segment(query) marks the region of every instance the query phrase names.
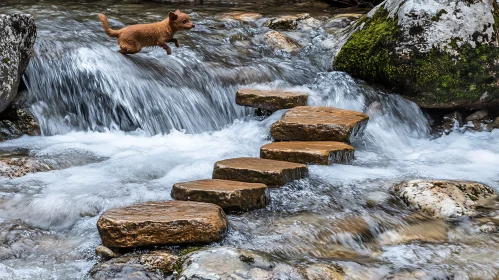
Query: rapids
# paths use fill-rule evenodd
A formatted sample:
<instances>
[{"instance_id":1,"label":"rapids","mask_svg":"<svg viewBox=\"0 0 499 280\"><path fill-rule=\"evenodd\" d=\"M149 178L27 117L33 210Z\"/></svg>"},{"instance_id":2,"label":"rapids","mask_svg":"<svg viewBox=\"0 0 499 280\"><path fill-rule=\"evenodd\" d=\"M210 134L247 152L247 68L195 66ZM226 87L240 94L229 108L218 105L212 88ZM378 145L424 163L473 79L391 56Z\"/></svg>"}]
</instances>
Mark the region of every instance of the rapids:
<instances>
[{"instance_id":1,"label":"rapids","mask_svg":"<svg viewBox=\"0 0 499 280\"><path fill-rule=\"evenodd\" d=\"M329 106L366 112L371 118L362 140L355 143L356 159L352 165L310 166L311 177L272 191L272 204L266 209L228 217L231 229L222 244L267 252L291 263L339 263L351 279L383 279L397 273L412 272L422 275L420 279L491 279L499 273L499 235L481 233L471 221L464 220L449 224L448 242L438 243L417 242L402 244L391 242L384 232L406 223L402 218L412 213L391 195L391 187L400 180L423 178L476 180L487 184L499 191L499 131L453 133L437 138L431 137L428 121L416 105L396 95L385 94L330 68L335 46L341 43L343 29L334 26L285 32L304 47L296 56L270 49L263 40L265 20L273 15L308 12L315 17L330 15L323 6L301 5L280 1L228 2L218 2L165 4L134 1L90 1L83 3L58 0L36 1L1 1L0 13L24 12L34 14L38 31L36 50L25 77L30 93L31 108L42 127L43 136L22 138L0 143L0 151L25 151L34 157L49 160L58 170L29 174L20 178L0 178L0 279L88 279L87 273L97 261L93 250L101 242L95 225L99 215L108 208L155 200L169 200L171 187L175 182L210 178L215 161L232 157L257 156L262 145L270 142L269 127L284 113L280 111L265 119L255 116L252 111L236 105L234 101L235 90L242 86L266 89L281 88L310 93L310 104ZM151 48L132 56L121 56L114 40L107 37L96 17L97 12L106 13L113 27L159 20L177 7L190 15L197 28L177 35L181 48L172 47L173 55L167 56L164 50ZM222 11L262 11L264 18L248 23L220 19ZM367 223L371 238L339 230L338 224L359 219Z\"/></svg>"}]
</instances>

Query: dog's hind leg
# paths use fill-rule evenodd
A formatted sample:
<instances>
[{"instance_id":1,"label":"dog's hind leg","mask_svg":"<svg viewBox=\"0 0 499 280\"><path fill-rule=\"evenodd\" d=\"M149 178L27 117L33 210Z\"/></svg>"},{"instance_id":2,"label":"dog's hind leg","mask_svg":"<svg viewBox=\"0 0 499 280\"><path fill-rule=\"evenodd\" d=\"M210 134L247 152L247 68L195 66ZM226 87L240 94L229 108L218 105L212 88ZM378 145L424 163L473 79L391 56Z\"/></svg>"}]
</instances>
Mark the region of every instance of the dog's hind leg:
<instances>
[{"instance_id":1,"label":"dog's hind leg","mask_svg":"<svg viewBox=\"0 0 499 280\"><path fill-rule=\"evenodd\" d=\"M167 42L173 42L177 48L180 47L178 40L174 38L171 39Z\"/></svg>"},{"instance_id":2,"label":"dog's hind leg","mask_svg":"<svg viewBox=\"0 0 499 280\"><path fill-rule=\"evenodd\" d=\"M137 53L141 51L141 46L137 42L123 41L119 41L120 50L118 51L122 54L133 54Z\"/></svg>"}]
</instances>

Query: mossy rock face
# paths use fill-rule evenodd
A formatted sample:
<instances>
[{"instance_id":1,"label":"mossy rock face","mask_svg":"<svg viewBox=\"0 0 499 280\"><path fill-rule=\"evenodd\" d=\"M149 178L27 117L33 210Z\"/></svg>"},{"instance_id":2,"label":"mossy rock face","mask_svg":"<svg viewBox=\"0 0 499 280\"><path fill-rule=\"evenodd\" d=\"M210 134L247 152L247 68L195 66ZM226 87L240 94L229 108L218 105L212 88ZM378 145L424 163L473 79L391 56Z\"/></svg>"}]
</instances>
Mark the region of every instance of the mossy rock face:
<instances>
[{"instance_id":1,"label":"mossy rock face","mask_svg":"<svg viewBox=\"0 0 499 280\"><path fill-rule=\"evenodd\" d=\"M499 6L496 1L478 0L471 1L457 0L444 3L428 0L419 1L411 0L386 0L358 22L352 34L336 56L334 66L336 70L347 72L354 76L386 87L414 101L423 107L443 108L472 106L477 107L499 103L499 55L497 29L499 25Z\"/></svg>"}]
</instances>

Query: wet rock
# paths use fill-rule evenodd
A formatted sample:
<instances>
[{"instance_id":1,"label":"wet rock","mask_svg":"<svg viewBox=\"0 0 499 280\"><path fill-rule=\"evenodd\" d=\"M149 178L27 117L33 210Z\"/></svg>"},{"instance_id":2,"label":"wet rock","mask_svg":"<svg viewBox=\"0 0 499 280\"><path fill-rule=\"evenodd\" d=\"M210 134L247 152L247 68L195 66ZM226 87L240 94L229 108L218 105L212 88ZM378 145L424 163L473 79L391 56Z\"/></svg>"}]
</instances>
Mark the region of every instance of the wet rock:
<instances>
[{"instance_id":1,"label":"wet rock","mask_svg":"<svg viewBox=\"0 0 499 280\"><path fill-rule=\"evenodd\" d=\"M179 279L183 280L194 279L212 280L233 279L246 279L250 280L271 279L306 279L298 269L283 262L277 261L269 256L245 250L226 247L218 247L194 252L190 255L188 255L182 266L182 272Z\"/></svg>"},{"instance_id":2,"label":"wet rock","mask_svg":"<svg viewBox=\"0 0 499 280\"><path fill-rule=\"evenodd\" d=\"M476 215L476 208L480 199L485 199L495 197L496 193L493 189L485 185L476 182L464 181L430 180L413 180L398 184L394 188L396 194L400 197L412 208L426 213L436 218L454 218L462 216L472 216Z\"/></svg>"},{"instance_id":3,"label":"wet rock","mask_svg":"<svg viewBox=\"0 0 499 280\"><path fill-rule=\"evenodd\" d=\"M377 237L377 243L383 246L389 245L400 244L408 243L416 241L427 242L439 243L447 241L447 235L448 227L444 221L440 220L430 220L416 223L383 232L382 234Z\"/></svg>"},{"instance_id":4,"label":"wet rock","mask_svg":"<svg viewBox=\"0 0 499 280\"><path fill-rule=\"evenodd\" d=\"M493 125L491 122L487 122L480 120L476 120L472 121L469 121L466 125L467 128L477 131L484 131L491 132L493 129Z\"/></svg>"},{"instance_id":5,"label":"wet rock","mask_svg":"<svg viewBox=\"0 0 499 280\"><path fill-rule=\"evenodd\" d=\"M463 116L459 111L455 111L451 113L446 115L443 117L444 121L448 121L457 122L459 126L463 124Z\"/></svg>"},{"instance_id":6,"label":"wet rock","mask_svg":"<svg viewBox=\"0 0 499 280\"><path fill-rule=\"evenodd\" d=\"M299 44L284 34L281 33L276 31L270 31L264 34L264 39L268 44L269 46L275 50L279 50L290 53L298 51L300 48Z\"/></svg>"},{"instance_id":7,"label":"wet rock","mask_svg":"<svg viewBox=\"0 0 499 280\"><path fill-rule=\"evenodd\" d=\"M466 116L466 121L475 121L482 120L489 115L487 110L481 110L472 114L467 117Z\"/></svg>"},{"instance_id":8,"label":"wet rock","mask_svg":"<svg viewBox=\"0 0 499 280\"><path fill-rule=\"evenodd\" d=\"M347 110L337 109L328 107L310 106L302 106L291 109L283 115L281 119L272 125L270 130L272 136L275 140L290 141L336 141L348 143L354 142L363 132L367 124L369 117L363 113Z\"/></svg>"},{"instance_id":9,"label":"wet rock","mask_svg":"<svg viewBox=\"0 0 499 280\"><path fill-rule=\"evenodd\" d=\"M178 257L166 251L152 251L147 253L133 253L127 254L109 261L97 264L90 272L90 276L94 279L98 280L111 279L159 279L165 279L165 276L172 273L175 267Z\"/></svg>"},{"instance_id":10,"label":"wet rock","mask_svg":"<svg viewBox=\"0 0 499 280\"><path fill-rule=\"evenodd\" d=\"M308 266L305 270L306 274L308 280L321 280L325 279L332 280L342 280L345 278L342 270L339 268L327 265L317 264L315 265Z\"/></svg>"},{"instance_id":11,"label":"wet rock","mask_svg":"<svg viewBox=\"0 0 499 280\"><path fill-rule=\"evenodd\" d=\"M224 180L219 180L214 179L210 180L200 180L173 184L171 195L175 200L194 201L212 203L217 204L225 210L247 211L252 209L263 208L269 203L270 197L266 185L255 183L248 183Z\"/></svg>"},{"instance_id":12,"label":"wet rock","mask_svg":"<svg viewBox=\"0 0 499 280\"><path fill-rule=\"evenodd\" d=\"M0 156L0 177L9 177L11 178L24 176L29 173L43 172L53 170L50 166L42 160L35 158L27 156L20 156L16 155L12 156Z\"/></svg>"},{"instance_id":13,"label":"wet rock","mask_svg":"<svg viewBox=\"0 0 499 280\"><path fill-rule=\"evenodd\" d=\"M258 13L248 12L229 12L231 13L226 13L222 14L219 18L222 20L229 20L231 19L240 21L245 22L252 22L262 18L262 15Z\"/></svg>"},{"instance_id":14,"label":"wet rock","mask_svg":"<svg viewBox=\"0 0 499 280\"><path fill-rule=\"evenodd\" d=\"M9 106L0 116L0 140L6 140L18 138L24 135L36 136L41 134L40 127L38 123L35 119L33 115L28 109L24 108L13 108Z\"/></svg>"},{"instance_id":15,"label":"wet rock","mask_svg":"<svg viewBox=\"0 0 499 280\"><path fill-rule=\"evenodd\" d=\"M265 22L264 26L265 26L272 29L279 30L293 30L297 28L298 24L298 22L302 20L309 19L311 15L307 14L301 14L297 15L288 15L272 18Z\"/></svg>"},{"instance_id":16,"label":"wet rock","mask_svg":"<svg viewBox=\"0 0 499 280\"><path fill-rule=\"evenodd\" d=\"M213 175L213 179L217 179L230 180L253 183L260 183L265 184L270 187L279 187L295 180L303 179L308 176L308 169L306 165L288 162L256 158L236 158L219 161L215 165Z\"/></svg>"},{"instance_id":17,"label":"wet rock","mask_svg":"<svg viewBox=\"0 0 499 280\"><path fill-rule=\"evenodd\" d=\"M492 125L493 125L493 128L497 128L495 129L499 128L499 117L497 117L494 121Z\"/></svg>"},{"instance_id":18,"label":"wet rock","mask_svg":"<svg viewBox=\"0 0 499 280\"><path fill-rule=\"evenodd\" d=\"M239 89L236 94L236 104L246 106L257 108L274 112L278 110L292 108L298 106L303 106L307 105L308 98L308 94L304 93L296 92L291 92L276 90L266 90L244 89Z\"/></svg>"},{"instance_id":19,"label":"wet rock","mask_svg":"<svg viewBox=\"0 0 499 280\"><path fill-rule=\"evenodd\" d=\"M431 108L480 108L499 101L499 84L489 77L496 77L499 58L497 35L498 27L496 20L499 9L495 2L482 0L472 2L465 0L435 2L430 0L386 0L373 9L353 26L354 30L335 58L334 63L335 70L347 72L358 78L388 87L414 101L422 107ZM466 18L475 19L471 24Z\"/></svg>"},{"instance_id":20,"label":"wet rock","mask_svg":"<svg viewBox=\"0 0 499 280\"><path fill-rule=\"evenodd\" d=\"M95 250L96 255L106 260L111 259L117 257L116 253L115 253L110 249L108 247L102 246L98 246Z\"/></svg>"},{"instance_id":21,"label":"wet rock","mask_svg":"<svg viewBox=\"0 0 499 280\"><path fill-rule=\"evenodd\" d=\"M306 142L277 142L268 144L263 146L260 151L260 156L261 158L285 161L306 164L310 164L329 165L334 163L343 164L349 164L354 158L354 148L342 142L324 141L310 141Z\"/></svg>"},{"instance_id":22,"label":"wet rock","mask_svg":"<svg viewBox=\"0 0 499 280\"><path fill-rule=\"evenodd\" d=\"M227 228L227 223L225 214L221 208L215 204L184 201L168 201L164 202L151 202L113 209L108 210L102 214L97 223L98 230L102 240L103 245L112 248L126 248L146 246L167 245L172 245L190 243L206 243L220 241L225 235Z\"/></svg>"},{"instance_id":23,"label":"wet rock","mask_svg":"<svg viewBox=\"0 0 499 280\"><path fill-rule=\"evenodd\" d=\"M26 68L33 53L33 47L36 36L36 29L34 20L31 15L21 14L14 14L12 15L0 15L0 38L2 38L2 44L0 44L0 112L4 111L12 100L16 97L23 72Z\"/></svg>"}]
</instances>

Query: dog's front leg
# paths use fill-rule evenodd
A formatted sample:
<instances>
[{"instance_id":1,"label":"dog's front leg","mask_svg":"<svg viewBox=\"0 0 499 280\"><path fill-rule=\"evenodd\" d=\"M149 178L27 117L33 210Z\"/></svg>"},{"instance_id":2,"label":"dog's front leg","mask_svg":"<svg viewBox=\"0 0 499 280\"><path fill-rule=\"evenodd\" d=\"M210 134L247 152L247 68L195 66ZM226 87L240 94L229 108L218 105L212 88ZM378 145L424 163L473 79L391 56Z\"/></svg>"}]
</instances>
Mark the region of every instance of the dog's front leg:
<instances>
[{"instance_id":1,"label":"dog's front leg","mask_svg":"<svg viewBox=\"0 0 499 280\"><path fill-rule=\"evenodd\" d=\"M162 41L158 44L165 50L166 50L167 54L170 55L171 55L172 51L171 53L171 48L167 45L166 41Z\"/></svg>"},{"instance_id":2,"label":"dog's front leg","mask_svg":"<svg viewBox=\"0 0 499 280\"><path fill-rule=\"evenodd\" d=\"M171 39L167 42L173 42L177 48L180 47L178 40L174 38Z\"/></svg>"}]
</instances>

